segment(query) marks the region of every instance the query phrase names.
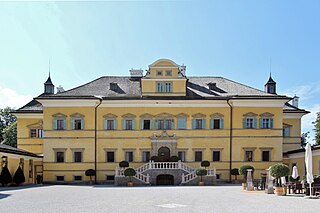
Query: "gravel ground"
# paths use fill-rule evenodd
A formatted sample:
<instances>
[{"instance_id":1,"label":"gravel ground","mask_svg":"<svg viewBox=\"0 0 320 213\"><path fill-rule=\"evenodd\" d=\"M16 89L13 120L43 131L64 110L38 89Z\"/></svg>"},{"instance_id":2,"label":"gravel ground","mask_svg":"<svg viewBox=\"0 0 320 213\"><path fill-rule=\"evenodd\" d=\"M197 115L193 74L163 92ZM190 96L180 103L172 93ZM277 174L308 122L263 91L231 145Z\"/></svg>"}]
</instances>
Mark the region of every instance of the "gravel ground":
<instances>
[{"instance_id":1,"label":"gravel ground","mask_svg":"<svg viewBox=\"0 0 320 213\"><path fill-rule=\"evenodd\" d=\"M96 213L101 212L137 212L141 213L146 212L236 212L296 212L320 212L320 199L306 199L300 195L283 196L269 195L259 191L251 192L242 191L240 186L169 187L120 187L98 186L49 185L51 186L10 188L0 188L0 212L52 212L56 213L65 212L92 212Z\"/></svg>"}]
</instances>

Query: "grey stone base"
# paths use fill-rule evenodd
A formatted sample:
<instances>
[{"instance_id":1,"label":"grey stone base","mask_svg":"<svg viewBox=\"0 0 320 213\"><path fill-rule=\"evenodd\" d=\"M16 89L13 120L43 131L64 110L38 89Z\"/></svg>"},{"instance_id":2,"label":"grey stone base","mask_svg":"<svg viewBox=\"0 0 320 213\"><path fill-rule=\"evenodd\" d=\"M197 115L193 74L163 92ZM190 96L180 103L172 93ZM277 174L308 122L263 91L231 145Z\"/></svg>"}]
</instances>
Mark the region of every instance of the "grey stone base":
<instances>
[{"instance_id":1,"label":"grey stone base","mask_svg":"<svg viewBox=\"0 0 320 213\"><path fill-rule=\"evenodd\" d=\"M204 176L206 177L202 177L202 181L203 181L205 186L210 186L217 185L217 184L216 180L214 176ZM199 185L200 179L200 177L197 177L191 181L186 183L182 183L181 186L195 186Z\"/></svg>"}]
</instances>

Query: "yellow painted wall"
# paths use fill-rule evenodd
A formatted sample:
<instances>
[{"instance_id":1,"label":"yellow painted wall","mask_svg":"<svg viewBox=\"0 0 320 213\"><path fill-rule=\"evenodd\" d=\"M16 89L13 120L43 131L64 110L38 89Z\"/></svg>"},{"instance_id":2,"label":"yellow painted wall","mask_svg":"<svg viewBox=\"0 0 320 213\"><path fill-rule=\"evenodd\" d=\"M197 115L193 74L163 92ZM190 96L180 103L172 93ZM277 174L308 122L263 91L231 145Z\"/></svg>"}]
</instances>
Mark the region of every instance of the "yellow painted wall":
<instances>
[{"instance_id":1,"label":"yellow painted wall","mask_svg":"<svg viewBox=\"0 0 320 213\"><path fill-rule=\"evenodd\" d=\"M291 118L293 119L283 119L283 123L289 125L291 125L290 130L290 137L284 137L283 140L283 151L286 152L291 150L295 150L300 148L301 138L301 119L295 118Z\"/></svg>"}]
</instances>

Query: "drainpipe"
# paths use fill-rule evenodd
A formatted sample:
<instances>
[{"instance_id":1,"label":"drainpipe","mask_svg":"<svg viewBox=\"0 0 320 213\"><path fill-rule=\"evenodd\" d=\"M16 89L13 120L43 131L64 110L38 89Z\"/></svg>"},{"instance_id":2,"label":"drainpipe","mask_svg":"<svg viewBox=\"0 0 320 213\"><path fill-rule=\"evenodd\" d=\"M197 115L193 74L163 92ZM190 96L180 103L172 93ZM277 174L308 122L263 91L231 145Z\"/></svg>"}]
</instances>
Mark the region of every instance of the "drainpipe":
<instances>
[{"instance_id":1,"label":"drainpipe","mask_svg":"<svg viewBox=\"0 0 320 213\"><path fill-rule=\"evenodd\" d=\"M229 142L230 150L229 148L230 153L228 154L230 154L229 171L229 180L231 183L232 177L231 178L232 162L232 146L233 130L233 108L231 104L229 103L230 99L228 97L227 102L228 106L229 104L230 110L230 129L229 138Z\"/></svg>"},{"instance_id":2,"label":"drainpipe","mask_svg":"<svg viewBox=\"0 0 320 213\"><path fill-rule=\"evenodd\" d=\"M98 98L99 102L95 107L95 117L94 134L94 158L95 156L94 163L94 169L96 173L95 178L95 184L97 184L97 108L101 105L102 101L102 97L98 96L94 96L97 98Z\"/></svg>"}]
</instances>

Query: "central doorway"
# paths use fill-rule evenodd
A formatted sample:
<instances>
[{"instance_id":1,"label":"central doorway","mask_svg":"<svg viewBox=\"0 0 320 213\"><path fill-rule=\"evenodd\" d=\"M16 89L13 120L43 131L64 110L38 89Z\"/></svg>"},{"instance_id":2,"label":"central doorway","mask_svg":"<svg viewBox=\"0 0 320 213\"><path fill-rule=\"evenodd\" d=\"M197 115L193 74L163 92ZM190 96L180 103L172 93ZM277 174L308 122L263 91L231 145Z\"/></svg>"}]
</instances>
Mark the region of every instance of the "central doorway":
<instances>
[{"instance_id":1,"label":"central doorway","mask_svg":"<svg viewBox=\"0 0 320 213\"><path fill-rule=\"evenodd\" d=\"M162 175L158 175L157 178L156 184L159 185L174 185L174 177L173 175L163 174Z\"/></svg>"},{"instance_id":2,"label":"central doorway","mask_svg":"<svg viewBox=\"0 0 320 213\"><path fill-rule=\"evenodd\" d=\"M168 162L170 158L170 149L167 147L162 147L160 148L159 148L158 152L158 156L160 160L160 161L164 162Z\"/></svg>"}]
</instances>

